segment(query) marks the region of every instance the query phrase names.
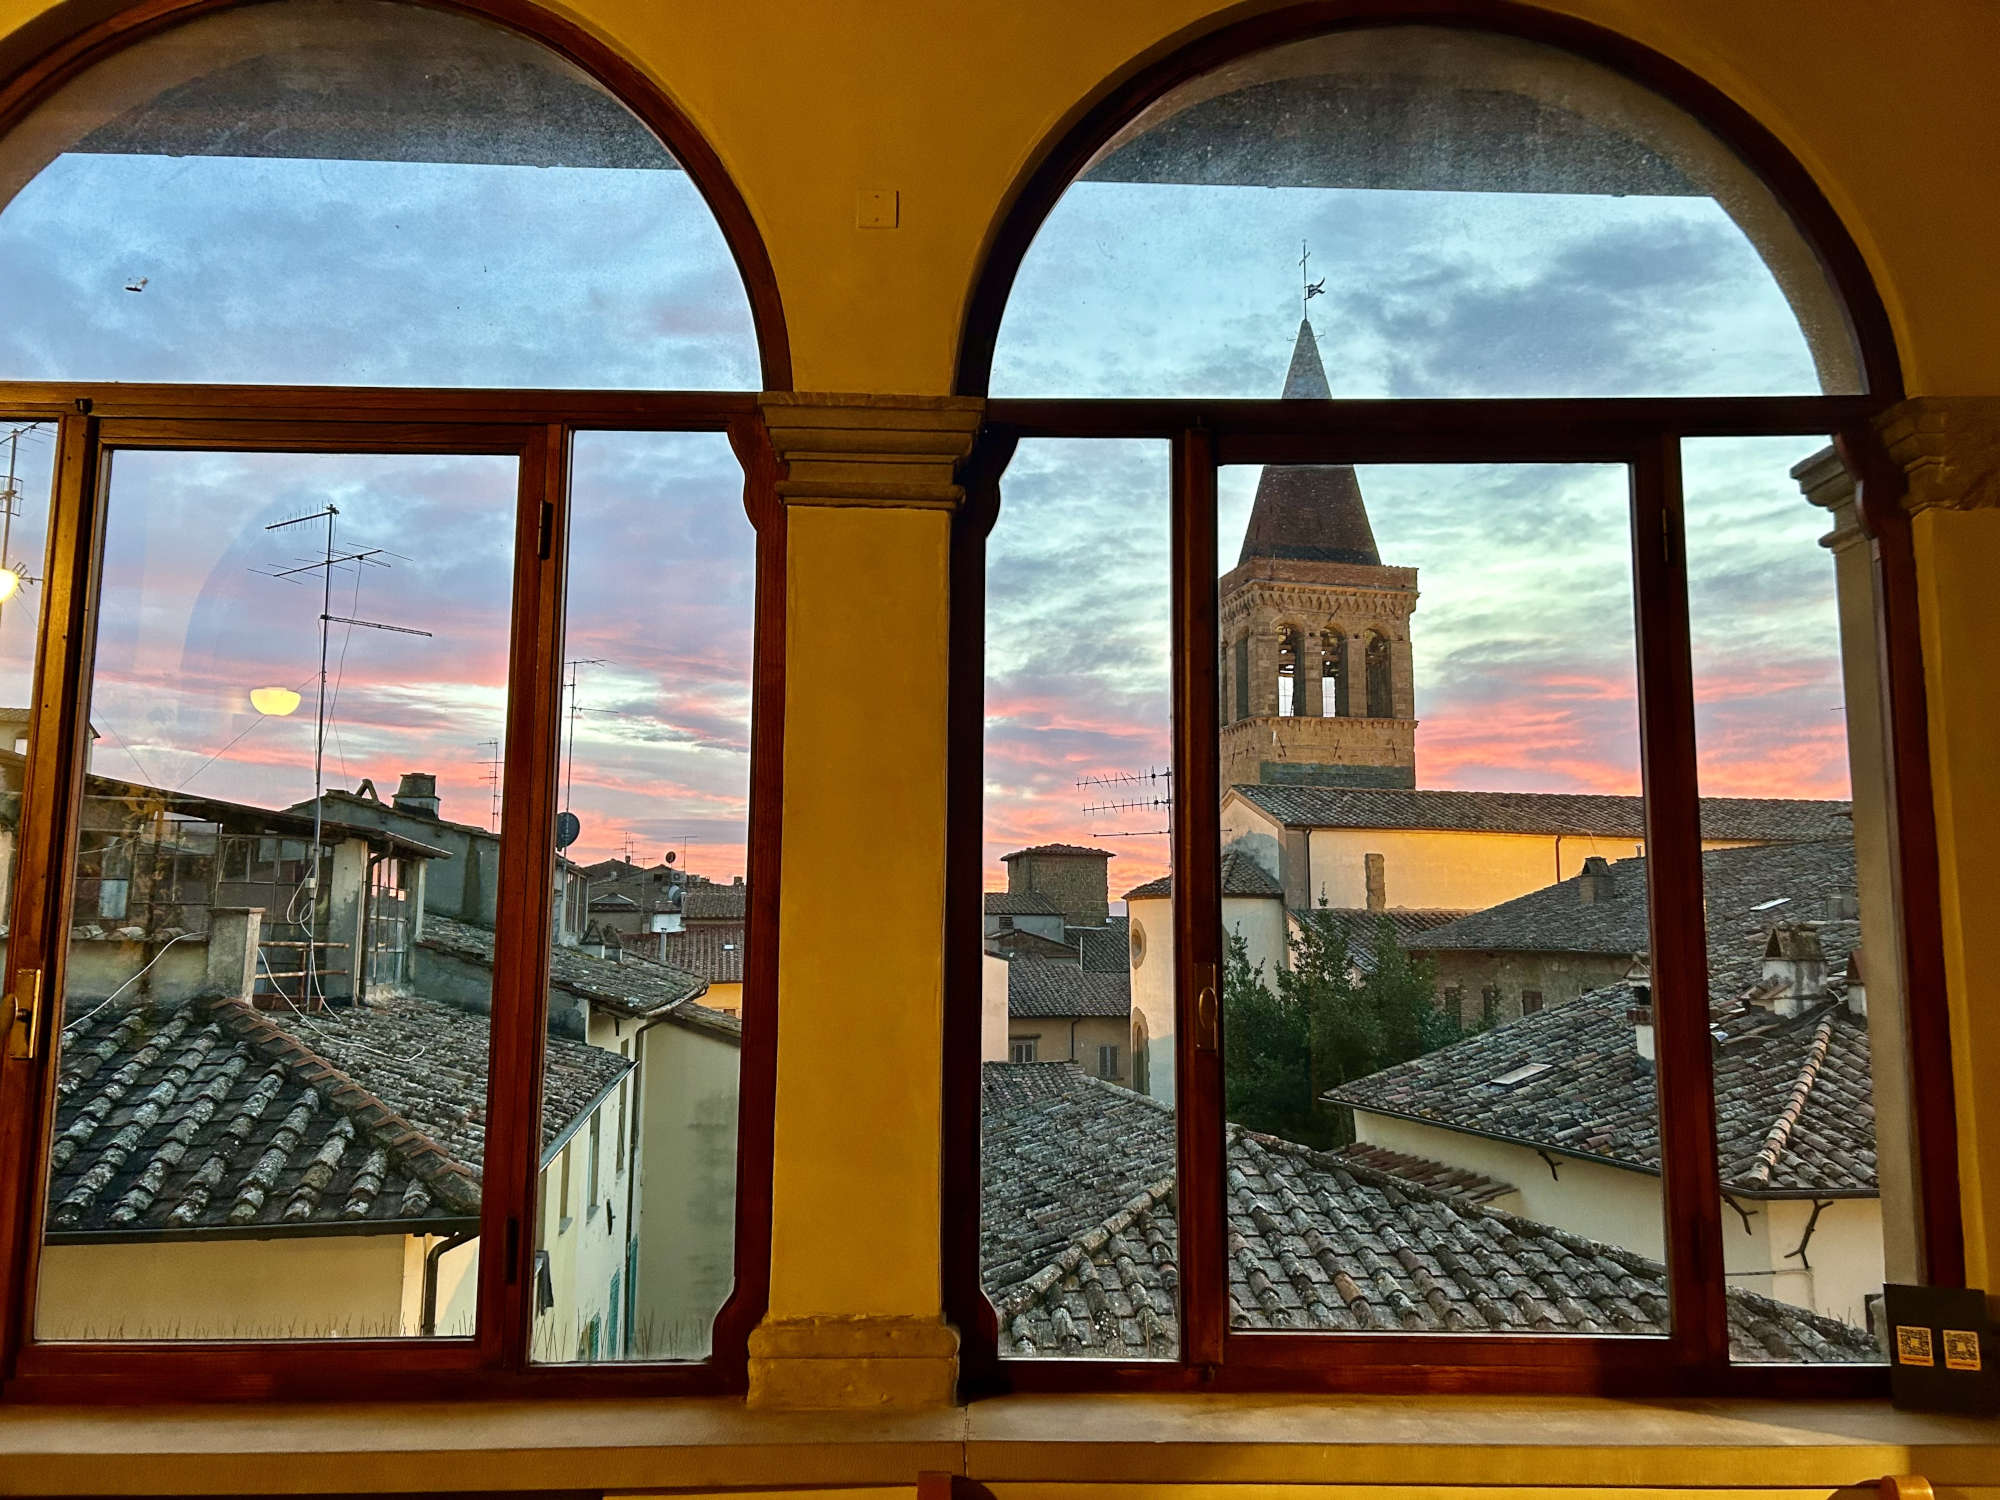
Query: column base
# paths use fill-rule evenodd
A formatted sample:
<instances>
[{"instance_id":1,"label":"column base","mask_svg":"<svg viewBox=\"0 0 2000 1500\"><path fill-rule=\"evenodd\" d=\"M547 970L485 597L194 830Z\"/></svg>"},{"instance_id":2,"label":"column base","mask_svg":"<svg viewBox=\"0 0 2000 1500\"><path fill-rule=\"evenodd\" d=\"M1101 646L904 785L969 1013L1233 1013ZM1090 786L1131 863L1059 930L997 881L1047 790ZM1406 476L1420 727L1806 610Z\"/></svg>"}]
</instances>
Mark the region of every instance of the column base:
<instances>
[{"instance_id":1,"label":"column base","mask_svg":"<svg viewBox=\"0 0 2000 1500\"><path fill-rule=\"evenodd\" d=\"M884 1409L946 1406L956 1402L959 1339L956 1331L940 1320L911 1317L828 1317L768 1320L750 1333L748 1405L776 1409Z\"/></svg>"}]
</instances>

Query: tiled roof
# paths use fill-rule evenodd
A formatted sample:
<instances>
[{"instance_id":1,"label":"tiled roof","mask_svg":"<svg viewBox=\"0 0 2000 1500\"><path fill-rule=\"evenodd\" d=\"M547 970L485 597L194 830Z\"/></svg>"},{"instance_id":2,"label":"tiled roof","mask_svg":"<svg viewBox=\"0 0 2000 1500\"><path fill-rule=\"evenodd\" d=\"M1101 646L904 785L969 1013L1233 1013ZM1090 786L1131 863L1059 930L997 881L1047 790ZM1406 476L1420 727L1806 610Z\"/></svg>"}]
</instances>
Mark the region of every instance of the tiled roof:
<instances>
[{"instance_id":1,"label":"tiled roof","mask_svg":"<svg viewBox=\"0 0 2000 1500\"><path fill-rule=\"evenodd\" d=\"M1235 1328L1626 1334L1664 1334L1668 1293L1664 1267L1656 1261L1425 1188L1403 1177L1230 1125L1226 1145L1230 1317ZM1129 1358L1170 1356L1177 1340L1178 1272L1174 1114L1153 1100L1088 1076L1071 1064L984 1064L982 1269L999 1314L1001 1352ZM1746 1361L1866 1362L1877 1357L1873 1339L1846 1324L1732 1288L1726 1293L1732 1355Z\"/></svg>"},{"instance_id":2,"label":"tiled roof","mask_svg":"<svg viewBox=\"0 0 2000 1500\"><path fill-rule=\"evenodd\" d=\"M1112 915L1103 926L1067 926L1064 937L1077 946L1080 956L1080 965L1086 972L1127 974L1129 970L1129 919L1121 915Z\"/></svg>"},{"instance_id":3,"label":"tiled roof","mask_svg":"<svg viewBox=\"0 0 2000 1500\"><path fill-rule=\"evenodd\" d=\"M1077 947L1024 929L1004 928L984 936L985 951L998 957L1024 957L1057 963L1080 964L1081 956Z\"/></svg>"},{"instance_id":4,"label":"tiled roof","mask_svg":"<svg viewBox=\"0 0 2000 1500\"><path fill-rule=\"evenodd\" d=\"M685 888L682 903L684 921L745 921L747 906L747 886L733 885L690 885Z\"/></svg>"},{"instance_id":5,"label":"tiled roof","mask_svg":"<svg viewBox=\"0 0 2000 1500\"><path fill-rule=\"evenodd\" d=\"M556 946L550 954L551 985L588 1002L637 1018L657 1015L693 1000L706 989L707 979L683 969L630 955L617 960L600 958L580 947ZM421 945L491 968L493 961L494 936L492 930L427 913L424 917Z\"/></svg>"},{"instance_id":6,"label":"tiled roof","mask_svg":"<svg viewBox=\"0 0 2000 1500\"><path fill-rule=\"evenodd\" d=\"M1282 897L1283 887L1247 854L1234 849L1223 852L1220 865L1221 894L1227 897ZM1170 873L1125 892L1125 900L1169 897L1172 893L1172 877Z\"/></svg>"},{"instance_id":7,"label":"tiled roof","mask_svg":"<svg viewBox=\"0 0 2000 1500\"><path fill-rule=\"evenodd\" d=\"M661 934L662 958L666 964L698 976L709 983L741 983L743 979L746 931L742 925L717 924Z\"/></svg>"},{"instance_id":8,"label":"tiled roof","mask_svg":"<svg viewBox=\"0 0 2000 1500\"><path fill-rule=\"evenodd\" d=\"M1304 466L1272 465L1262 469L1239 557L1239 565L1255 558L1339 562L1376 566L1381 561L1354 470L1348 465ZM1311 322L1302 318L1282 392L1284 400L1326 399L1331 395Z\"/></svg>"},{"instance_id":9,"label":"tiled roof","mask_svg":"<svg viewBox=\"0 0 2000 1500\"><path fill-rule=\"evenodd\" d=\"M1090 856L1108 859L1114 857L1111 851L1064 843L1051 843L1021 849L1002 856L1004 862L1027 856Z\"/></svg>"},{"instance_id":10,"label":"tiled roof","mask_svg":"<svg viewBox=\"0 0 2000 1500\"><path fill-rule=\"evenodd\" d=\"M1333 1154L1343 1165L1388 1173L1430 1191L1474 1205L1483 1204L1516 1192L1515 1185L1462 1168L1366 1143L1357 1142L1341 1148Z\"/></svg>"},{"instance_id":11,"label":"tiled roof","mask_svg":"<svg viewBox=\"0 0 2000 1500\"><path fill-rule=\"evenodd\" d=\"M1236 785L1229 790L1287 826L1399 829L1581 835L1637 840L1645 837L1641 797L1571 794L1255 785ZM1707 839L1782 842L1851 837L1850 803L1842 801L1706 798L1701 803L1702 836Z\"/></svg>"},{"instance_id":12,"label":"tiled roof","mask_svg":"<svg viewBox=\"0 0 2000 1500\"><path fill-rule=\"evenodd\" d=\"M1631 988L1620 983L1522 1018L1333 1090L1328 1097L1354 1107L1509 1140L1531 1147L1652 1172L1660 1168L1659 1119L1653 1068L1637 1054L1630 1020ZM1726 1190L1747 1196L1873 1196L1876 1192L1876 1149L1867 1022L1835 998L1789 1020L1741 1001L1761 972L1761 946L1732 928L1725 934L1741 951L1725 959L1712 952L1711 1009L1721 1182ZM1859 940L1858 923L1824 923L1819 934L1832 969ZM1534 1063L1543 1070L1509 1086L1493 1081Z\"/></svg>"},{"instance_id":13,"label":"tiled roof","mask_svg":"<svg viewBox=\"0 0 2000 1500\"><path fill-rule=\"evenodd\" d=\"M1649 948L1646 859L1631 858L1608 865L1613 891L1587 904L1580 897L1585 877L1576 877L1467 916L1428 934L1419 945L1426 949L1632 954ZM1828 915L1827 898L1857 890L1852 837L1834 840L1707 851L1702 858L1705 905L1712 923L1725 924L1732 943L1740 920L1762 907L1762 920L1815 920Z\"/></svg>"},{"instance_id":14,"label":"tiled roof","mask_svg":"<svg viewBox=\"0 0 2000 1500\"><path fill-rule=\"evenodd\" d=\"M1056 916L1063 915L1063 908L1045 895L1035 892L1003 892L984 892L983 901L984 915L1000 915L1019 916L1023 915Z\"/></svg>"},{"instance_id":15,"label":"tiled roof","mask_svg":"<svg viewBox=\"0 0 2000 1500\"><path fill-rule=\"evenodd\" d=\"M1332 919L1343 930L1351 962L1362 972L1373 972L1376 946L1384 921L1389 924L1396 944L1406 950L1423 947L1428 934L1446 927L1467 915L1464 911L1448 909L1404 908L1377 911L1364 908L1342 908L1320 907L1311 914ZM1308 913L1294 909L1291 914L1295 920L1302 920Z\"/></svg>"},{"instance_id":16,"label":"tiled roof","mask_svg":"<svg viewBox=\"0 0 2000 1500\"><path fill-rule=\"evenodd\" d=\"M64 1029L48 1222L50 1233L157 1234L196 1229L321 1230L328 1226L458 1222L477 1217L484 1141L490 1017L419 997L406 997L307 1016L256 1011L239 1000L199 1001L173 1007L99 1007ZM548 1041L542 1126L543 1146L551 1147L632 1065L612 1052L553 1036Z\"/></svg>"},{"instance_id":17,"label":"tiled roof","mask_svg":"<svg viewBox=\"0 0 2000 1500\"><path fill-rule=\"evenodd\" d=\"M1017 1018L1127 1017L1130 1012L1129 972L1123 965L1111 972L1086 970L1077 965L1018 957L1008 963L1008 1015Z\"/></svg>"}]
</instances>

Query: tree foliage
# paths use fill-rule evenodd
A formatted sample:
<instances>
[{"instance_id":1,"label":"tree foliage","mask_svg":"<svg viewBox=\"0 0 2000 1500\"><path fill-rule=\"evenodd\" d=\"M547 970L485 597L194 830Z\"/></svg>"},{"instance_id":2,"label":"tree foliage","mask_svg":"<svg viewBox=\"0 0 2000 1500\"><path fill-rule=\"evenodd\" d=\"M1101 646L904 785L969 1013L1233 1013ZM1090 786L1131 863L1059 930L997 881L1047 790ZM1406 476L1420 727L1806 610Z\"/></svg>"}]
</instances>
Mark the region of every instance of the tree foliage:
<instances>
[{"instance_id":1,"label":"tree foliage","mask_svg":"<svg viewBox=\"0 0 2000 1500\"><path fill-rule=\"evenodd\" d=\"M1351 1110L1317 1102L1326 1091L1456 1041L1465 1033L1458 1020L1437 1004L1433 966L1403 951L1386 916L1376 926L1372 964L1357 964L1344 921L1325 907L1296 916L1290 938L1290 965L1267 977L1261 964L1251 965L1245 940L1234 932L1227 937L1224 984L1226 1114L1233 1122L1327 1150L1354 1140Z\"/></svg>"}]
</instances>

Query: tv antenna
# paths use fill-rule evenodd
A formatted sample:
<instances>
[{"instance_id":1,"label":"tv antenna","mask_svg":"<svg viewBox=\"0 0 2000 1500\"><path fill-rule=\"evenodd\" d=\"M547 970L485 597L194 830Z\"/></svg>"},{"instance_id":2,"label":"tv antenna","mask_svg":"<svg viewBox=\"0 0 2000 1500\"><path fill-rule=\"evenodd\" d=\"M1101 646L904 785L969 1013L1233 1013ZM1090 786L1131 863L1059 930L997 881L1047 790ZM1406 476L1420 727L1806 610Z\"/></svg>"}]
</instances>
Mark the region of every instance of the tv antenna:
<instances>
[{"instance_id":1,"label":"tv antenna","mask_svg":"<svg viewBox=\"0 0 2000 1500\"><path fill-rule=\"evenodd\" d=\"M331 585L335 569L351 565L357 572L356 599L361 568L373 566L388 569L384 557L408 558L380 547L339 554L336 544L337 507L330 503L318 510L265 526L266 532L273 532L324 520L326 528L323 557L281 569L252 569L261 575L293 583L303 582L303 575L318 570L322 575L322 606L319 616L319 662L317 680L312 853L302 891L308 893L306 917L305 976L307 1004L314 984L318 878L323 841L324 803L324 754L328 725L328 666L331 623L428 638L430 631L331 613ZM357 951L361 935L356 933Z\"/></svg>"},{"instance_id":2,"label":"tv antenna","mask_svg":"<svg viewBox=\"0 0 2000 1500\"><path fill-rule=\"evenodd\" d=\"M478 748L490 749L491 755L481 757L479 764L483 767L482 778L488 783L490 790L489 830L497 830L501 807L503 758L501 752L501 742L497 739L488 739L478 742Z\"/></svg>"},{"instance_id":3,"label":"tv antenna","mask_svg":"<svg viewBox=\"0 0 2000 1500\"><path fill-rule=\"evenodd\" d=\"M4 437L8 447L7 470L4 487L0 489L0 571L15 573L15 582L10 586L0 582L0 607L19 587L38 584L43 580L28 575L25 563L17 570L10 559L11 529L13 519L19 514L19 494L17 475L19 445L23 438L32 438L40 435L41 424L32 423L11 428Z\"/></svg>"},{"instance_id":4,"label":"tv antenna","mask_svg":"<svg viewBox=\"0 0 2000 1500\"><path fill-rule=\"evenodd\" d=\"M1093 832L1092 838L1172 836L1172 767L1149 767L1144 771L1103 774L1081 778L1075 783L1078 789L1087 793L1108 794L1104 800L1086 802L1080 810L1087 817L1117 816L1143 810L1164 813L1167 827L1153 830Z\"/></svg>"},{"instance_id":5,"label":"tv antenna","mask_svg":"<svg viewBox=\"0 0 2000 1500\"><path fill-rule=\"evenodd\" d=\"M563 688L569 700L566 756L567 760L563 800L564 810L571 810L574 772L574 738L577 720L583 711L578 703L578 690L582 667L610 664L608 658L569 659L566 663L567 673Z\"/></svg>"}]
</instances>

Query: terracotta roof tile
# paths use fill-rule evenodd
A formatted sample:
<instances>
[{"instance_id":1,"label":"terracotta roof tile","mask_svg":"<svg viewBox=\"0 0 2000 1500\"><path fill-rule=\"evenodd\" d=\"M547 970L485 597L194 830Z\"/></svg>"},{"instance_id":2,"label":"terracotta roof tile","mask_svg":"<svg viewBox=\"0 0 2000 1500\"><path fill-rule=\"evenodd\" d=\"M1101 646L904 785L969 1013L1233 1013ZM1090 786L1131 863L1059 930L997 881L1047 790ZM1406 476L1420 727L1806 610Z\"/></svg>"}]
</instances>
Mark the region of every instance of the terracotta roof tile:
<instances>
[{"instance_id":1,"label":"terracotta roof tile","mask_svg":"<svg viewBox=\"0 0 2000 1500\"><path fill-rule=\"evenodd\" d=\"M1288 826L1413 829L1583 835L1636 840L1644 838L1642 798L1603 795L1262 785L1236 785L1228 790ZM1843 801L1707 798L1701 802L1702 833L1705 839L1786 842L1852 838L1851 805Z\"/></svg>"}]
</instances>

